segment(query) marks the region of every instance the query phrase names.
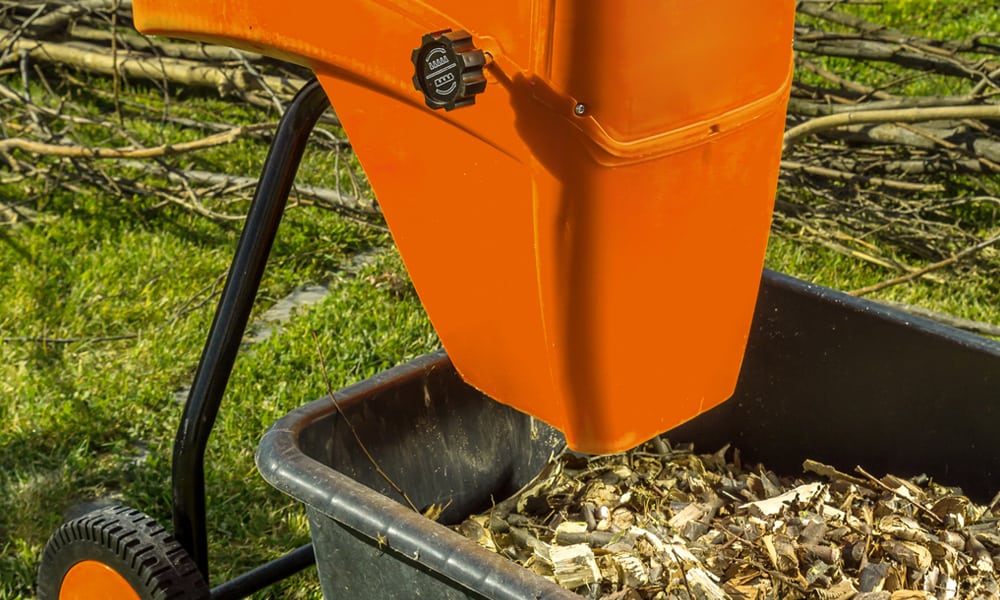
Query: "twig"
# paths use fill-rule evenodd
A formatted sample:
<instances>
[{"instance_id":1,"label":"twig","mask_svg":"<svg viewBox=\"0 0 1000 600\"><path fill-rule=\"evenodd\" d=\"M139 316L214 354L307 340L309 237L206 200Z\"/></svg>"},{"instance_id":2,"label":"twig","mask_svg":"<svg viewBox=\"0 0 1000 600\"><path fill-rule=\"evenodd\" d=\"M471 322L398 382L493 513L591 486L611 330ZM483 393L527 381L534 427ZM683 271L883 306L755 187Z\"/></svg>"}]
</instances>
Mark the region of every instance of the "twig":
<instances>
[{"instance_id":1,"label":"twig","mask_svg":"<svg viewBox=\"0 0 1000 600\"><path fill-rule=\"evenodd\" d=\"M886 100L894 98L894 96L886 92L858 83L827 70L812 62L801 58L796 58L796 64L801 67L835 84L863 95Z\"/></svg>"},{"instance_id":2,"label":"twig","mask_svg":"<svg viewBox=\"0 0 1000 600\"><path fill-rule=\"evenodd\" d=\"M926 175L938 173L959 173L963 172L981 174L988 173L992 171L977 158L953 158L942 154L938 154L924 158L904 160L875 160L867 162L847 157L834 157L827 159L829 167L851 172L859 171L863 172L876 169L885 173L904 176L911 175ZM924 185L942 185L940 184L920 184Z\"/></svg>"},{"instance_id":3,"label":"twig","mask_svg":"<svg viewBox=\"0 0 1000 600\"><path fill-rule=\"evenodd\" d=\"M112 61L115 66L112 70L112 90L114 101L115 110L120 126L124 127L124 117L121 110L120 95L120 81L121 77L119 69L117 68L118 60L118 43L117 28L118 20L119 0L113 0L112 6L110 30L111 36L111 49Z\"/></svg>"},{"instance_id":4,"label":"twig","mask_svg":"<svg viewBox=\"0 0 1000 600\"><path fill-rule=\"evenodd\" d=\"M193 141L142 148L99 148L42 143L23 138L12 138L0 141L0 153L7 152L15 149L37 154L86 159L141 159L167 156L227 144L255 132L277 128L277 123L266 123L240 126Z\"/></svg>"},{"instance_id":5,"label":"twig","mask_svg":"<svg viewBox=\"0 0 1000 600\"><path fill-rule=\"evenodd\" d=\"M977 95L983 93L987 88L991 86L995 89L1000 90L1000 86L998 86L996 82L1000 77L1000 68L999 68L989 73L978 82L970 91L970 95Z\"/></svg>"},{"instance_id":6,"label":"twig","mask_svg":"<svg viewBox=\"0 0 1000 600\"><path fill-rule=\"evenodd\" d=\"M317 352L319 364L327 392L341 419L350 430L359 447L378 474L403 498L412 510L419 513L420 511L408 496L379 465L367 448L335 397L331 384L323 353L319 350L320 346L318 338L314 331L311 332Z\"/></svg>"},{"instance_id":7,"label":"twig","mask_svg":"<svg viewBox=\"0 0 1000 600\"><path fill-rule=\"evenodd\" d=\"M888 486L865 470L860 466L856 466L855 471L859 473L880 490L890 493L899 498L909 503L919 511L927 516L937 523L943 523L941 517L914 500L900 493L896 490Z\"/></svg>"},{"instance_id":8,"label":"twig","mask_svg":"<svg viewBox=\"0 0 1000 600\"><path fill-rule=\"evenodd\" d=\"M696 597L691 588L688 579L687 572L682 562L675 549L671 546L671 553L675 562L678 566L681 572L683 585L688 594L689 598L696 598Z\"/></svg>"},{"instance_id":9,"label":"twig","mask_svg":"<svg viewBox=\"0 0 1000 600\"><path fill-rule=\"evenodd\" d=\"M901 271L911 274L916 273L919 269L910 266L897 261L893 261L843 245L831 239L833 237L843 239L845 236L820 231L795 219L786 219L801 226L803 230L812 235L806 236L801 234L787 237L796 238L802 238L852 258L864 261L886 269ZM922 274L928 279L937 283L943 283L941 279L936 279L930 274ZM922 275L914 275L918 277Z\"/></svg>"},{"instance_id":10,"label":"twig","mask_svg":"<svg viewBox=\"0 0 1000 600\"><path fill-rule=\"evenodd\" d=\"M829 465L810 459L806 459L803 463L803 472L811 472L821 476L836 480L842 480L855 485L862 486L867 486L867 481L842 472Z\"/></svg>"},{"instance_id":11,"label":"twig","mask_svg":"<svg viewBox=\"0 0 1000 600\"><path fill-rule=\"evenodd\" d=\"M276 93L268 84L266 78L250 64L245 55L236 49L232 49L232 53L235 58L240 61L243 66L250 75L257 79L261 87L273 103L274 107L279 115L284 112L284 106Z\"/></svg>"},{"instance_id":12,"label":"twig","mask_svg":"<svg viewBox=\"0 0 1000 600\"><path fill-rule=\"evenodd\" d=\"M58 31L66 29L73 19L89 12L113 10L117 8L117 0L77 0L73 2L68 2L57 8L49 11L40 18L33 20L27 28L22 24L33 35L50 35ZM48 8L43 3L42 8Z\"/></svg>"},{"instance_id":13,"label":"twig","mask_svg":"<svg viewBox=\"0 0 1000 600\"><path fill-rule=\"evenodd\" d=\"M310 199L323 206L338 209L344 209L354 214L375 215L381 214L374 200L363 197L357 197L340 194L334 190L317 186L303 185L296 185L293 191L298 196ZM165 175L172 181L185 180L192 183L219 186L223 188L252 188L256 186L258 179L251 177L217 173L200 170L168 170ZM158 168L149 164L150 169L146 169L148 164L136 161L126 161L121 164L126 167L163 172Z\"/></svg>"},{"instance_id":14,"label":"twig","mask_svg":"<svg viewBox=\"0 0 1000 600\"><path fill-rule=\"evenodd\" d=\"M796 36L794 46L797 51L806 53L868 61L885 62L920 71L930 71L944 75L966 78L979 78L986 74L963 61L956 59L953 55L927 52L908 44L868 39L859 34L851 36L820 31L807 31Z\"/></svg>"},{"instance_id":15,"label":"twig","mask_svg":"<svg viewBox=\"0 0 1000 600\"><path fill-rule=\"evenodd\" d=\"M932 151L940 150L941 146L925 135L919 135L904 127L903 123L884 123L880 124L860 124L845 126L835 131L829 131L828 135L856 144L875 145L889 145L897 147L909 147ZM940 139L953 140L963 146L976 157L983 157L994 162L1000 161L1000 141L994 136L972 132L960 127L947 128L922 125L921 130Z\"/></svg>"},{"instance_id":16,"label":"twig","mask_svg":"<svg viewBox=\"0 0 1000 600\"><path fill-rule=\"evenodd\" d=\"M260 62L264 57L259 54L218 45L181 41L168 41L162 38L152 38L127 30L121 30L116 32L122 46L134 51L147 51L159 56L205 62L213 62L224 63L232 60L234 52L238 53L243 61ZM91 42L110 42L110 35L105 29L96 29L85 26L76 25L70 30L74 39Z\"/></svg>"},{"instance_id":17,"label":"twig","mask_svg":"<svg viewBox=\"0 0 1000 600\"><path fill-rule=\"evenodd\" d=\"M926 266L910 273L875 284L849 291L848 293L855 296L863 296L896 285L910 281L931 272L951 265L966 257L1000 241L1000 233L965 249L949 257Z\"/></svg>"},{"instance_id":18,"label":"twig","mask_svg":"<svg viewBox=\"0 0 1000 600\"><path fill-rule=\"evenodd\" d=\"M807 117L816 117L848 112L886 110L892 110L910 108L957 106L965 106L976 103L979 99L969 95L955 95L951 96L935 95L927 96L910 96L896 97L889 99L860 102L853 102L846 104L835 104L827 102L813 101L795 97L790 98L787 111L791 114Z\"/></svg>"},{"instance_id":19,"label":"twig","mask_svg":"<svg viewBox=\"0 0 1000 600\"><path fill-rule=\"evenodd\" d=\"M42 18L47 8L46 4L40 4L33 14L29 16L13 30L0 35L0 44L4 49L0 56L0 63L4 62L7 58L9 54L13 52L14 40L18 39L27 28L34 22Z\"/></svg>"}]
</instances>

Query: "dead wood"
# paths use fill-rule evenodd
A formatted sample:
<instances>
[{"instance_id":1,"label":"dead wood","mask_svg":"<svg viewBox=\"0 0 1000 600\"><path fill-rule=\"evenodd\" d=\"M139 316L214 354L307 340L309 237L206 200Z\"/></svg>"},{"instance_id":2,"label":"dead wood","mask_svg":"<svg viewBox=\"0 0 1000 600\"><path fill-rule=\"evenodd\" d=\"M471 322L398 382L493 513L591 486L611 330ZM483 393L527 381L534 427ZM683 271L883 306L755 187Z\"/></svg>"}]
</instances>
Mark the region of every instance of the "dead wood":
<instances>
[{"instance_id":1,"label":"dead wood","mask_svg":"<svg viewBox=\"0 0 1000 600\"><path fill-rule=\"evenodd\" d=\"M55 5L56 8L39 13L37 17L25 19L23 29L32 35L45 36L64 30L83 15L108 15L115 9L119 2L115 0L80 0L73 2L26 2L14 4L14 10L17 10L18 5L34 14L39 8L47 8L47 5ZM9 4L5 2L1 5Z\"/></svg>"},{"instance_id":2,"label":"dead wood","mask_svg":"<svg viewBox=\"0 0 1000 600\"><path fill-rule=\"evenodd\" d=\"M802 171L806 173L843 181L856 182L861 182L878 187L885 187L900 190L931 192L944 191L944 187L939 184L928 184L899 181L878 177L871 177L860 174L849 169L838 170L814 165L810 165L795 161L786 161L781 161L781 168L787 171Z\"/></svg>"},{"instance_id":3,"label":"dead wood","mask_svg":"<svg viewBox=\"0 0 1000 600\"><path fill-rule=\"evenodd\" d=\"M256 173L217 173L199 158L205 149L238 141L267 147L276 117L309 75L303 68L222 46L145 37L131 29L131 4L125 0L0 2L0 179L4 183L20 182L50 192L60 189L77 194L109 189L116 197L133 201L147 211L177 206L210 219L225 221L242 219L255 186ZM352 148L341 133L328 128L340 126L333 112L328 110L310 143L330 155L342 177L336 177L336 189L302 185L294 191L289 206L313 206L338 211L350 218L381 228L379 210L355 162L348 157ZM173 92L191 88L261 108L257 124L241 125L173 113ZM187 129L197 133L183 136L184 142L140 141L131 129L159 130L169 124L174 130ZM162 102L153 106L130 99L128 87L151 84L161 90ZM73 100L81 95L114 105L112 113L94 113ZM4 223L25 223L33 207L20 202L16 213L4 208ZM112 78L111 92L91 84L94 74ZM186 156L184 169L173 166L174 156Z\"/></svg>"},{"instance_id":4,"label":"dead wood","mask_svg":"<svg viewBox=\"0 0 1000 600\"><path fill-rule=\"evenodd\" d=\"M948 257L926 266L913 272L878 283L848 292L856 296L862 296L902 283L913 280L926 274L954 264L965 257L980 251L997 243L1000 239L1000 235L995 235Z\"/></svg>"},{"instance_id":5,"label":"dead wood","mask_svg":"<svg viewBox=\"0 0 1000 600\"><path fill-rule=\"evenodd\" d=\"M332 189L308 185L298 184L293 188L291 202L311 201L322 207L347 210L363 215L377 215L381 214L373 199L351 195ZM172 181L178 182L185 180L191 183L228 189L254 189L257 179L252 177L223 174L200 170L170 170L164 174ZM125 166L144 168L143 166L126 162Z\"/></svg>"},{"instance_id":6,"label":"dead wood","mask_svg":"<svg viewBox=\"0 0 1000 600\"><path fill-rule=\"evenodd\" d=\"M886 270L886 281L928 280L944 286L960 278L996 279L998 253L985 249L929 270L925 269L985 240L983 233L1000 227L995 217L1000 185L995 178L1000 164L1000 34L978 31L958 39L936 39L890 28L855 16L849 6L866 0L830 3L806 0L798 3L796 74L788 107L788 125L773 227L774 234L844 253ZM170 110L171 90L191 88L262 108L261 122L272 120L309 74L304 69L231 48L141 36L131 28L131 4L126 0L0 1L0 135L0 179L45 182L47 187L107 186L157 199L157 206L180 206L211 218L236 219L239 211L227 207L237 199L245 199L254 173L219 174L216 167L195 163L179 168L165 160L178 146L139 143L128 134L128 119L195 128L203 139L232 130L234 124L181 116ZM316 142L331 153L338 169L344 169L345 189L321 190L301 187L299 202L377 217L377 208L360 171L348 169L350 148L340 136L321 131ZM114 78L113 93L88 89L87 94L106 94L116 114L94 117L66 103L67 90L87 87L80 71ZM149 152L145 172L156 174L156 183L131 180L98 156L124 161ZM163 88L164 104L154 110L130 101L126 90L136 84ZM947 95L914 95L909 84L927 79L946 82ZM91 126L109 128L107 143L79 142L75 130ZM855 81L850 61L878 64L878 81ZM239 139L267 143L267 130L242 134ZM185 158L198 157L196 141Z\"/></svg>"},{"instance_id":7,"label":"dead wood","mask_svg":"<svg viewBox=\"0 0 1000 600\"><path fill-rule=\"evenodd\" d=\"M800 2L797 6L797 12L854 29L873 38L888 42L908 44L926 49L934 48L954 52L979 52L1000 55L1000 44L990 43L991 39L1000 41L999 32L980 32L961 40L941 40L899 31L881 24L873 23L855 15L834 9L827 3Z\"/></svg>"},{"instance_id":8,"label":"dead wood","mask_svg":"<svg viewBox=\"0 0 1000 600\"><path fill-rule=\"evenodd\" d=\"M156 56L202 61L218 61L232 65L245 61L258 62L264 59L262 55L229 47L203 43L177 42L160 39L155 40L130 31L102 29L84 25L74 25L70 30L70 34L74 40L99 44L110 44L113 39L123 47L133 51L149 52Z\"/></svg>"},{"instance_id":9,"label":"dead wood","mask_svg":"<svg viewBox=\"0 0 1000 600\"><path fill-rule=\"evenodd\" d=\"M73 41L56 43L20 37L9 46L9 55L49 64L66 65L105 75L120 74L127 78L167 83L175 85L212 88L222 96L244 92L271 89L289 99L305 83L304 79L266 75L258 75L243 67L225 68L201 62L175 58L140 55L132 51L121 51L115 57L102 47L87 43ZM12 37L14 32L0 29L0 38ZM235 58L230 51L230 59Z\"/></svg>"},{"instance_id":10,"label":"dead wood","mask_svg":"<svg viewBox=\"0 0 1000 600\"><path fill-rule=\"evenodd\" d=\"M992 206L1000 192L996 177L1000 170L1000 79L1000 35L996 32L977 32L960 39L936 39L890 28L859 18L845 3L799 2L796 33L796 76L788 109L788 124L773 230L776 235L819 245L881 267L890 272L878 290L923 278L945 285L972 278L989 287L998 269L998 254L987 244L980 251L962 252L983 243L999 224ZM851 60L875 64L876 81L856 81L852 76ZM950 94L915 95L915 83L927 80L940 83ZM848 61L829 62L828 56Z\"/></svg>"},{"instance_id":11,"label":"dead wood","mask_svg":"<svg viewBox=\"0 0 1000 600\"><path fill-rule=\"evenodd\" d=\"M935 106L882 110L858 110L826 115L812 119L787 130L784 136L784 147L785 151L804 137L827 130L851 125L893 123L912 123L933 121L969 119L992 120L1000 120L1000 105L980 105L976 106Z\"/></svg>"},{"instance_id":12,"label":"dead wood","mask_svg":"<svg viewBox=\"0 0 1000 600\"><path fill-rule=\"evenodd\" d=\"M196 140L171 144L164 144L153 147L127 148L110 148L75 146L56 144L46 144L23 138L10 138L0 141L0 154L7 153L18 150L36 154L83 159L147 159L175 155L231 143L254 132L274 129L278 123L264 123L262 124L240 126Z\"/></svg>"},{"instance_id":13,"label":"dead wood","mask_svg":"<svg viewBox=\"0 0 1000 600\"><path fill-rule=\"evenodd\" d=\"M796 37L794 48L801 52L833 57L849 58L864 61L886 62L905 67L920 70L932 71L942 74L978 80L987 75L947 56L942 56L905 49L898 44L859 38L847 38L842 35L823 32L804 32Z\"/></svg>"}]
</instances>

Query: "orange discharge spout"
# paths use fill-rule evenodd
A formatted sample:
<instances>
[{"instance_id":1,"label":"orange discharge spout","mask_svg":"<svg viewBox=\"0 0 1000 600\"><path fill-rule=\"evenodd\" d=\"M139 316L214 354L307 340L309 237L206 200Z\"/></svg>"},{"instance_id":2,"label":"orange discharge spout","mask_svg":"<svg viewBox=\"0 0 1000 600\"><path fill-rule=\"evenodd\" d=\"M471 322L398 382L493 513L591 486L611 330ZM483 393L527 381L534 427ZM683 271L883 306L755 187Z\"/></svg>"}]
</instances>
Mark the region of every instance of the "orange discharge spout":
<instances>
[{"instance_id":1,"label":"orange discharge spout","mask_svg":"<svg viewBox=\"0 0 1000 600\"><path fill-rule=\"evenodd\" d=\"M571 448L594 453L621 451L682 423L728 398L735 388L755 303L777 181L786 104L791 84L793 0L629 0L618 2L515 0L505 2L378 0L277 2L257 0L133 0L136 27L145 32L222 43L298 62L313 69L327 92L367 174L422 302L456 368L471 385L564 431Z\"/></svg>"}]
</instances>

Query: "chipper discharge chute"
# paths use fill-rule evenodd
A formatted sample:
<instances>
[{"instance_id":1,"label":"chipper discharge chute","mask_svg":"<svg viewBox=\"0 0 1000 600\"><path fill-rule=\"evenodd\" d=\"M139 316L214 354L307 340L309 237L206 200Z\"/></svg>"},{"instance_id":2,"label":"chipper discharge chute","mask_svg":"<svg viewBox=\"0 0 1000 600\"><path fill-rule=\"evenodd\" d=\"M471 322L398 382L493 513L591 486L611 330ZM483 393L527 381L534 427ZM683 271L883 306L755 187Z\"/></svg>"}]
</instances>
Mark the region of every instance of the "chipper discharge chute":
<instances>
[{"instance_id":1,"label":"chipper discharge chute","mask_svg":"<svg viewBox=\"0 0 1000 600\"><path fill-rule=\"evenodd\" d=\"M793 1L735 2L636 1L618 2L474 2L467 0L279 3L244 0L136 0L136 27L145 32L233 45L306 64L318 75L363 165L422 302L456 368L471 385L564 431L571 447L592 453L624 450L697 415L731 396L741 362L760 276L778 170L785 106L790 86Z\"/></svg>"}]
</instances>

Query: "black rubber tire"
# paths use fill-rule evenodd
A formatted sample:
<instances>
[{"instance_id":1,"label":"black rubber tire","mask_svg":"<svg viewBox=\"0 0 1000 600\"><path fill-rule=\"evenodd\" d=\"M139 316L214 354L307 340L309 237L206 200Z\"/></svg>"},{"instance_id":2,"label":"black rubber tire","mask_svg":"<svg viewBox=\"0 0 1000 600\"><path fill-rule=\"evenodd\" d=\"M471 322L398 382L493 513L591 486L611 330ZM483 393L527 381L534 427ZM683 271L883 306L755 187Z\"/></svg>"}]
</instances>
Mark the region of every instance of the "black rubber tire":
<instances>
[{"instance_id":1,"label":"black rubber tire","mask_svg":"<svg viewBox=\"0 0 1000 600\"><path fill-rule=\"evenodd\" d=\"M58 600L63 579L73 566L84 560L97 561L111 567L127 581L143 600L206 599L210 597L209 588L191 558L170 533L141 511L124 506L110 506L96 510L62 525L50 538L45 548L40 562L37 591L39 600Z\"/></svg>"}]
</instances>

